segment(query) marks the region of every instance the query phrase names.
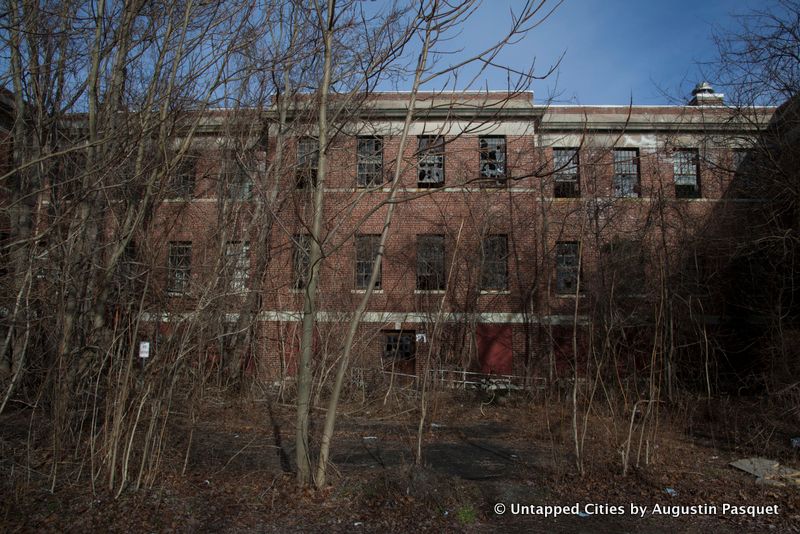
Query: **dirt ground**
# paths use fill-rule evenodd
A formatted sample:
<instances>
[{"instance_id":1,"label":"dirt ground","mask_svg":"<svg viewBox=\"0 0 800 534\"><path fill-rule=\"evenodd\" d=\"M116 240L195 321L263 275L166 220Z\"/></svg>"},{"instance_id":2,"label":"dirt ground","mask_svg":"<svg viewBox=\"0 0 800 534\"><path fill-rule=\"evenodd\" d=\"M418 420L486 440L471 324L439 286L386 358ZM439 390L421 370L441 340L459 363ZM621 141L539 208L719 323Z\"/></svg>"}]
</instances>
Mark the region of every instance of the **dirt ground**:
<instances>
[{"instance_id":1,"label":"dirt ground","mask_svg":"<svg viewBox=\"0 0 800 534\"><path fill-rule=\"evenodd\" d=\"M629 425L628 419L594 414L589 418L584 446L585 475L578 475L571 433L572 419L567 404L532 400L525 395L491 401L476 392L444 392L433 396L424 426L423 466L414 467L419 409L414 397L348 403L342 409L332 450L331 486L324 491L297 490L293 479L293 407L268 400L209 403L196 426L185 475L181 475L188 441L188 422L177 414L173 421L162 474L151 489L124 492L118 499L98 487L94 493L83 475L64 476L52 494L47 474L30 467L24 450L26 429L32 424L25 411L6 413L0 419L2 498L0 529L5 532L145 531L150 532L462 532L800 532L800 488L757 485L753 476L730 467L729 462L748 456L765 456L797 468L799 456L789 443L796 415L777 421L744 404L715 407L712 414L703 409L675 409L660 416L654 442L642 441L650 463L639 454L639 465L623 477L620 448ZM517 506L575 506L583 513L555 516L515 513ZM673 515L650 513L656 504L662 507L716 505L718 513ZM778 505L778 515L736 515L721 512L724 504L737 506ZM630 513L631 503L649 507L643 518ZM318 431L325 412L316 409L312 423ZM584 514L588 507L609 513ZM505 506L505 514L495 512L498 502Z\"/></svg>"}]
</instances>

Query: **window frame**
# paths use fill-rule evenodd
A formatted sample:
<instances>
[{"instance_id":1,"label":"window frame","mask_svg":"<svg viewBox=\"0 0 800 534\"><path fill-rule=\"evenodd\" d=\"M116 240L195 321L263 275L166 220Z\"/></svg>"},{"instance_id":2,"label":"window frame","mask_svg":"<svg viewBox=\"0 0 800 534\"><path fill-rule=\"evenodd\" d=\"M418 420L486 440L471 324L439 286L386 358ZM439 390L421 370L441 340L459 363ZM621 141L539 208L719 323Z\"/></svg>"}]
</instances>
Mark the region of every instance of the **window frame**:
<instances>
[{"instance_id":1,"label":"window frame","mask_svg":"<svg viewBox=\"0 0 800 534\"><path fill-rule=\"evenodd\" d=\"M249 241L227 241L225 247L225 263L228 276L227 284L229 292L239 294L247 291L247 285L250 275L250 245Z\"/></svg>"},{"instance_id":2,"label":"window frame","mask_svg":"<svg viewBox=\"0 0 800 534\"><path fill-rule=\"evenodd\" d=\"M254 188L254 175L257 171L244 164L242 160L248 160L254 156L251 154L244 154L242 158L237 157L234 153L234 158L227 161L226 168L225 193L225 199L232 201L245 201L252 200Z\"/></svg>"},{"instance_id":3,"label":"window frame","mask_svg":"<svg viewBox=\"0 0 800 534\"><path fill-rule=\"evenodd\" d=\"M416 330L399 329L401 330L382 330L383 338L383 343L381 357L382 361L403 361L408 362L416 360ZM402 351L404 339L406 341L407 349Z\"/></svg>"},{"instance_id":4,"label":"window frame","mask_svg":"<svg viewBox=\"0 0 800 534\"><path fill-rule=\"evenodd\" d=\"M319 139L311 136L304 136L297 139L297 147L296 160L297 166L295 174L295 185L296 189L308 189L310 185L316 187L320 148L319 143Z\"/></svg>"},{"instance_id":5,"label":"window frame","mask_svg":"<svg viewBox=\"0 0 800 534\"><path fill-rule=\"evenodd\" d=\"M191 281L191 274L193 247L191 241L169 241L167 255L167 292L168 296L186 296L189 292L189 288Z\"/></svg>"},{"instance_id":6,"label":"window frame","mask_svg":"<svg viewBox=\"0 0 800 534\"><path fill-rule=\"evenodd\" d=\"M641 197L640 190L641 171L640 166L640 153L639 148L622 147L613 149L614 173L612 187L614 197L621 198L637 198ZM622 154L628 154L630 155L622 159Z\"/></svg>"},{"instance_id":7,"label":"window frame","mask_svg":"<svg viewBox=\"0 0 800 534\"><path fill-rule=\"evenodd\" d=\"M418 162L417 167L418 171L417 182L417 188L434 188L443 187L445 183L445 141L444 136L438 135L420 135L418 138ZM428 173L434 173L434 179L427 178L423 179L423 174L428 175ZM438 180L435 174L438 170Z\"/></svg>"},{"instance_id":8,"label":"window frame","mask_svg":"<svg viewBox=\"0 0 800 534\"><path fill-rule=\"evenodd\" d=\"M479 172L480 180L479 184L483 187L505 187L508 182L507 153L507 139L505 135L483 135L478 137L479 143ZM493 149L490 145L490 141L499 142ZM493 170L486 168L493 165L501 170ZM490 158L489 154L494 154L494 157Z\"/></svg>"},{"instance_id":9,"label":"window frame","mask_svg":"<svg viewBox=\"0 0 800 534\"><path fill-rule=\"evenodd\" d=\"M440 234L419 234L416 240L416 290L421 291L443 291L446 287L446 257L445 236Z\"/></svg>"},{"instance_id":10,"label":"window frame","mask_svg":"<svg viewBox=\"0 0 800 534\"><path fill-rule=\"evenodd\" d=\"M383 172L383 137L379 136L358 136L357 141L357 146L356 183L358 188L365 188L381 186L385 182ZM373 150L368 150L371 143Z\"/></svg>"},{"instance_id":11,"label":"window frame","mask_svg":"<svg viewBox=\"0 0 800 534\"><path fill-rule=\"evenodd\" d=\"M295 290L306 290L308 282L308 272L310 263L311 238L310 234L294 234L293 239L292 259L293 273L292 288Z\"/></svg>"},{"instance_id":12,"label":"window frame","mask_svg":"<svg viewBox=\"0 0 800 534\"><path fill-rule=\"evenodd\" d=\"M700 159L698 148L675 148L672 153L673 167L673 182L675 186L675 197L679 199L686 199L701 198ZM679 183L679 181L684 181L688 182L693 176L695 184L685 183ZM682 172L685 171L691 171L692 167L694 172Z\"/></svg>"},{"instance_id":13,"label":"window frame","mask_svg":"<svg viewBox=\"0 0 800 534\"><path fill-rule=\"evenodd\" d=\"M574 295L578 289L578 283L581 273L581 248L580 241L558 241L556 244L556 256L555 261L556 265L556 293L560 295ZM571 262L566 262L567 258L574 258ZM566 283L567 281L571 282L568 287ZM567 247L571 248L568 252Z\"/></svg>"},{"instance_id":14,"label":"window frame","mask_svg":"<svg viewBox=\"0 0 800 534\"><path fill-rule=\"evenodd\" d=\"M580 187L580 152L578 147L553 147L553 194L554 198L580 198L581 194Z\"/></svg>"},{"instance_id":15,"label":"window frame","mask_svg":"<svg viewBox=\"0 0 800 534\"><path fill-rule=\"evenodd\" d=\"M508 291L509 275L508 263L509 257L508 234L489 234L481 240L480 291ZM499 257L489 257L489 253L494 247L493 242L497 244L501 243L504 250ZM495 280L502 280L502 283L495 283Z\"/></svg>"},{"instance_id":16,"label":"window frame","mask_svg":"<svg viewBox=\"0 0 800 534\"><path fill-rule=\"evenodd\" d=\"M375 262L380 244L380 234L360 234L355 236L355 267L354 271L355 279L355 290L364 290L368 289L372 270ZM382 281L382 264L375 283L374 290L380 290ZM366 253L365 247L369 248L371 255Z\"/></svg>"},{"instance_id":17,"label":"window frame","mask_svg":"<svg viewBox=\"0 0 800 534\"><path fill-rule=\"evenodd\" d=\"M197 155L193 153L186 153L179 157L174 168L174 173L171 178L170 183L170 198L185 200L193 200L196 187L197 165Z\"/></svg>"}]
</instances>

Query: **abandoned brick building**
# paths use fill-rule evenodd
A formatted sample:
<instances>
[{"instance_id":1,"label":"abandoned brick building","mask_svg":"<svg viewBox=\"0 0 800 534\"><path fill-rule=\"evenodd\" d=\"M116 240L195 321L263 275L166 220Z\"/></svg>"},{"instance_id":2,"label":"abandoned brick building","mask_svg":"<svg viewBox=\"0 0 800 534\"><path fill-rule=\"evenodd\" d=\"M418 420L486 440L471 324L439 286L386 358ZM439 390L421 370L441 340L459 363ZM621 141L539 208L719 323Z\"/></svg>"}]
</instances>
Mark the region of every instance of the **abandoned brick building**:
<instances>
[{"instance_id":1,"label":"abandoned brick building","mask_svg":"<svg viewBox=\"0 0 800 534\"><path fill-rule=\"evenodd\" d=\"M363 317L356 343L354 368L418 373L424 368L442 373L471 372L539 378L558 376L592 343L589 326L607 320L646 357L649 341L636 338L639 330L667 317L658 304L669 286L671 313L716 328L726 312L714 282L720 260L740 232L747 231L742 212L759 199L740 172L755 136L774 110L760 108L745 120L706 84L700 84L687 105L651 106L537 106L531 93L420 94L404 150L398 153L410 95L399 93L374 94L338 129L327 147L324 220L315 351L323 369L339 352L347 321L368 284L391 190L397 174L395 212L374 293ZM153 254L159 298L147 304L143 332L173 332L193 314L215 310L221 337L202 342L211 358L228 359L230 350L244 351L251 366L272 379L292 375L299 347L301 310L307 280L311 195L315 185L319 147L312 121L298 122L280 144L274 126L249 134L233 149L224 112L209 115L169 183L171 191L158 209L148 238L138 237L139 254ZM268 212L271 218L266 244L254 221ZM239 311L245 301L254 307L251 324L243 325ZM268 183L264 177L280 172L280 180Z\"/></svg>"}]
</instances>

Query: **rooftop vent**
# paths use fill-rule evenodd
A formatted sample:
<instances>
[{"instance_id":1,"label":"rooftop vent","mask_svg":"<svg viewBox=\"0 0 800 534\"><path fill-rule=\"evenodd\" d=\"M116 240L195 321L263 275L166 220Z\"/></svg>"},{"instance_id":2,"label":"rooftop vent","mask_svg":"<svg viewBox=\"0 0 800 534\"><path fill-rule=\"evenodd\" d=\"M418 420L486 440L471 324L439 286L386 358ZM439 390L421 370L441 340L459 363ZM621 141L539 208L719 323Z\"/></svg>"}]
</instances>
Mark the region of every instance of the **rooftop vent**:
<instances>
[{"instance_id":1,"label":"rooftop vent","mask_svg":"<svg viewBox=\"0 0 800 534\"><path fill-rule=\"evenodd\" d=\"M724 95L720 93L716 93L713 87L708 82L704 81L695 86L692 92L693 97L688 104L691 106L720 106L724 104Z\"/></svg>"}]
</instances>

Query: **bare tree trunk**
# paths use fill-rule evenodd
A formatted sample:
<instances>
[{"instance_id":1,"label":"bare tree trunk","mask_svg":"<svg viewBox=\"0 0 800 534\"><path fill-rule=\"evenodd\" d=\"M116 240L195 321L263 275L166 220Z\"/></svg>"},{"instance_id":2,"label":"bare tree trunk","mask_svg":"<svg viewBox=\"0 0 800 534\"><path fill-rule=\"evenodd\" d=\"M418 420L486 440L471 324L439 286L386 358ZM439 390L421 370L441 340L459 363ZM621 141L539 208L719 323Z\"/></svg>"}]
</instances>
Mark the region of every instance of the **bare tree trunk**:
<instances>
[{"instance_id":1,"label":"bare tree trunk","mask_svg":"<svg viewBox=\"0 0 800 534\"><path fill-rule=\"evenodd\" d=\"M394 201L399 186L402 167L402 159L414 113L417 94L421 78L426 66L430 36L430 27L431 17L428 21L422 50L419 57L400 140L391 190L387 201L388 206L380 238L378 250L373 266L368 286L351 318L345 340L342 356L340 360L329 402L323 430L315 483L318 488L323 488L326 483L326 473L330 447L335 425L338 403L349 362L356 333L371 296L381 268L381 264L396 205Z\"/></svg>"},{"instance_id":2,"label":"bare tree trunk","mask_svg":"<svg viewBox=\"0 0 800 534\"><path fill-rule=\"evenodd\" d=\"M333 34L335 20L336 0L328 0L325 14L327 19L323 30L324 52L322 80L319 90L320 94L318 119L319 135L319 151L316 184L311 184L313 191L313 217L309 258L309 271L308 282L304 295L301 351L297 375L297 410L296 447L297 481L299 485L304 486L310 483L312 465L309 448L309 416L312 375L311 364L313 350L314 330L316 322L316 295L320 268L323 260L321 244L323 238L324 202L324 190L326 171L326 157L328 141L328 125L327 108L332 70L332 56ZM318 15L321 21L323 14L318 11Z\"/></svg>"}]
</instances>

